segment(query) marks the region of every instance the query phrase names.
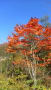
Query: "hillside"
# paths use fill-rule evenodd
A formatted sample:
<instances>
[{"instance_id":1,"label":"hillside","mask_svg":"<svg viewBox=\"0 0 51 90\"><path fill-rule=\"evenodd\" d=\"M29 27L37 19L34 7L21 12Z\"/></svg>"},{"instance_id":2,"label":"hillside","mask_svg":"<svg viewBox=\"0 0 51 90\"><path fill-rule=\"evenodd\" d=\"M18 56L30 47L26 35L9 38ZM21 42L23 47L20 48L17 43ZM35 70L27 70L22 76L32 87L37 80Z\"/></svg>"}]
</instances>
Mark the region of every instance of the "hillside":
<instances>
[{"instance_id":1,"label":"hillside","mask_svg":"<svg viewBox=\"0 0 51 90\"><path fill-rule=\"evenodd\" d=\"M0 44L0 57L4 57L9 53L6 52L7 44L8 43L2 43L4 44Z\"/></svg>"}]
</instances>

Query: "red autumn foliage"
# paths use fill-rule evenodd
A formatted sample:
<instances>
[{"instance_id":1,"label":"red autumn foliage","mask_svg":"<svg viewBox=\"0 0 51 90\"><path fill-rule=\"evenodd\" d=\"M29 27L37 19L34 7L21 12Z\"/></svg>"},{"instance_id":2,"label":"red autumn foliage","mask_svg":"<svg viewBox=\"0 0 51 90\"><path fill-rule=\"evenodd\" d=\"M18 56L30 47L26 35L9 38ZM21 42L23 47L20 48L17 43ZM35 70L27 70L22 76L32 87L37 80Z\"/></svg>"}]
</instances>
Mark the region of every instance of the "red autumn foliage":
<instances>
[{"instance_id":1,"label":"red autumn foliage","mask_svg":"<svg viewBox=\"0 0 51 90\"><path fill-rule=\"evenodd\" d=\"M51 64L51 54L49 54L50 51L51 53L51 27L44 27L38 23L39 21L39 19L35 18L31 18L27 24L23 25L16 25L15 29L14 27L16 33L13 33L12 36L8 36L8 47L7 51L10 52L17 52L15 51L20 50L21 51L23 55L30 56L34 54L34 58L38 61L46 61L44 63L38 64L36 65L44 66L48 64ZM46 60L44 56L44 59L42 56L42 58L39 56L35 54L37 53L42 50L46 50L47 52L48 50L48 55ZM50 60L49 58L50 56Z\"/></svg>"}]
</instances>

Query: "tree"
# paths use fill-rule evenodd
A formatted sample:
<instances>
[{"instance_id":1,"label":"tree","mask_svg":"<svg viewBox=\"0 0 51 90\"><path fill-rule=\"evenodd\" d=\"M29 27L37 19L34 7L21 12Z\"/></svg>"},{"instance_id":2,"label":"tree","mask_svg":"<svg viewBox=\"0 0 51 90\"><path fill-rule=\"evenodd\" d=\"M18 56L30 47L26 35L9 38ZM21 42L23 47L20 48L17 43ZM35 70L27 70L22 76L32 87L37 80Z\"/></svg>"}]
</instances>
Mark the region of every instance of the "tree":
<instances>
[{"instance_id":1,"label":"tree","mask_svg":"<svg viewBox=\"0 0 51 90\"><path fill-rule=\"evenodd\" d=\"M49 16L43 16L45 17L41 17L40 20L41 24L46 27L46 26L51 27L51 23L49 23Z\"/></svg>"},{"instance_id":2,"label":"tree","mask_svg":"<svg viewBox=\"0 0 51 90\"><path fill-rule=\"evenodd\" d=\"M45 66L51 63L51 28L47 26L48 27L45 27L41 25L37 22L39 22L39 19L35 18L31 18L27 24L23 25L16 25L15 29L14 27L15 33L12 33L12 36L8 36L8 47L7 51L10 52L17 53L15 52L20 51L24 58L25 59L21 61L21 63L15 62L13 60L13 64L20 64L20 66L22 62L23 67L25 65L23 65L24 63L27 68L31 77L34 81L34 83L35 87L37 83L36 80L36 70L38 66ZM41 52L45 52L46 50L46 52L42 57Z\"/></svg>"}]
</instances>

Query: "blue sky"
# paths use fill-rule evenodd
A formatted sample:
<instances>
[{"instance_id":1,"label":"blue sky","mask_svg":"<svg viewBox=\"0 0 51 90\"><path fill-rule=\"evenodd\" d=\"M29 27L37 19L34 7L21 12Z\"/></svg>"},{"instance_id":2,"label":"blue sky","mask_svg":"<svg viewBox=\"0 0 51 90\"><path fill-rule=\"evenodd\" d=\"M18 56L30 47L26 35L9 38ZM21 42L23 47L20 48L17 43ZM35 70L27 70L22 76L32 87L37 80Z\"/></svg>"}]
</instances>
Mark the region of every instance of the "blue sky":
<instances>
[{"instance_id":1,"label":"blue sky","mask_svg":"<svg viewBox=\"0 0 51 90\"><path fill-rule=\"evenodd\" d=\"M14 27L17 23L18 24L23 24L27 23L30 18L31 17L35 17L40 18L47 15L51 18L51 0L0 0L0 43L3 43L7 41L8 34L9 35L10 35L12 31L13 33Z\"/></svg>"}]
</instances>

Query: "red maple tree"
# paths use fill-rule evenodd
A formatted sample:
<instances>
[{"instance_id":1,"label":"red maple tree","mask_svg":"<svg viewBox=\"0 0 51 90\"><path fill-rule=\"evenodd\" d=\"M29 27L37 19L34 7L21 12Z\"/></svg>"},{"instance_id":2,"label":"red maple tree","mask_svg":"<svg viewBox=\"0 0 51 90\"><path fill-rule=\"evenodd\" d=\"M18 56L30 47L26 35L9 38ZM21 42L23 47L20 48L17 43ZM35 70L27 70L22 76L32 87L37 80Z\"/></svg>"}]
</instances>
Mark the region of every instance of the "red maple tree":
<instances>
[{"instance_id":1,"label":"red maple tree","mask_svg":"<svg viewBox=\"0 0 51 90\"><path fill-rule=\"evenodd\" d=\"M7 51L9 52L13 52L14 53L15 52L16 54L17 50L20 50L21 52L24 56L24 60L23 61L25 60L25 62L28 66L29 71L30 73L30 66L32 69L32 73L31 77L33 78L34 76L34 81L36 85L36 67L39 66L44 66L48 64L51 64L51 27L44 27L38 23L39 21L39 19L35 18L31 18L27 24L23 25L16 25L16 27L14 29L15 33L12 33L12 36L8 36L8 47ZM41 55L41 53L42 51L44 52L44 51L48 53L44 54L44 56ZM14 62L13 60L13 64L18 64L18 62ZM21 62L23 63L22 60ZM27 62L29 63L26 63Z\"/></svg>"}]
</instances>

